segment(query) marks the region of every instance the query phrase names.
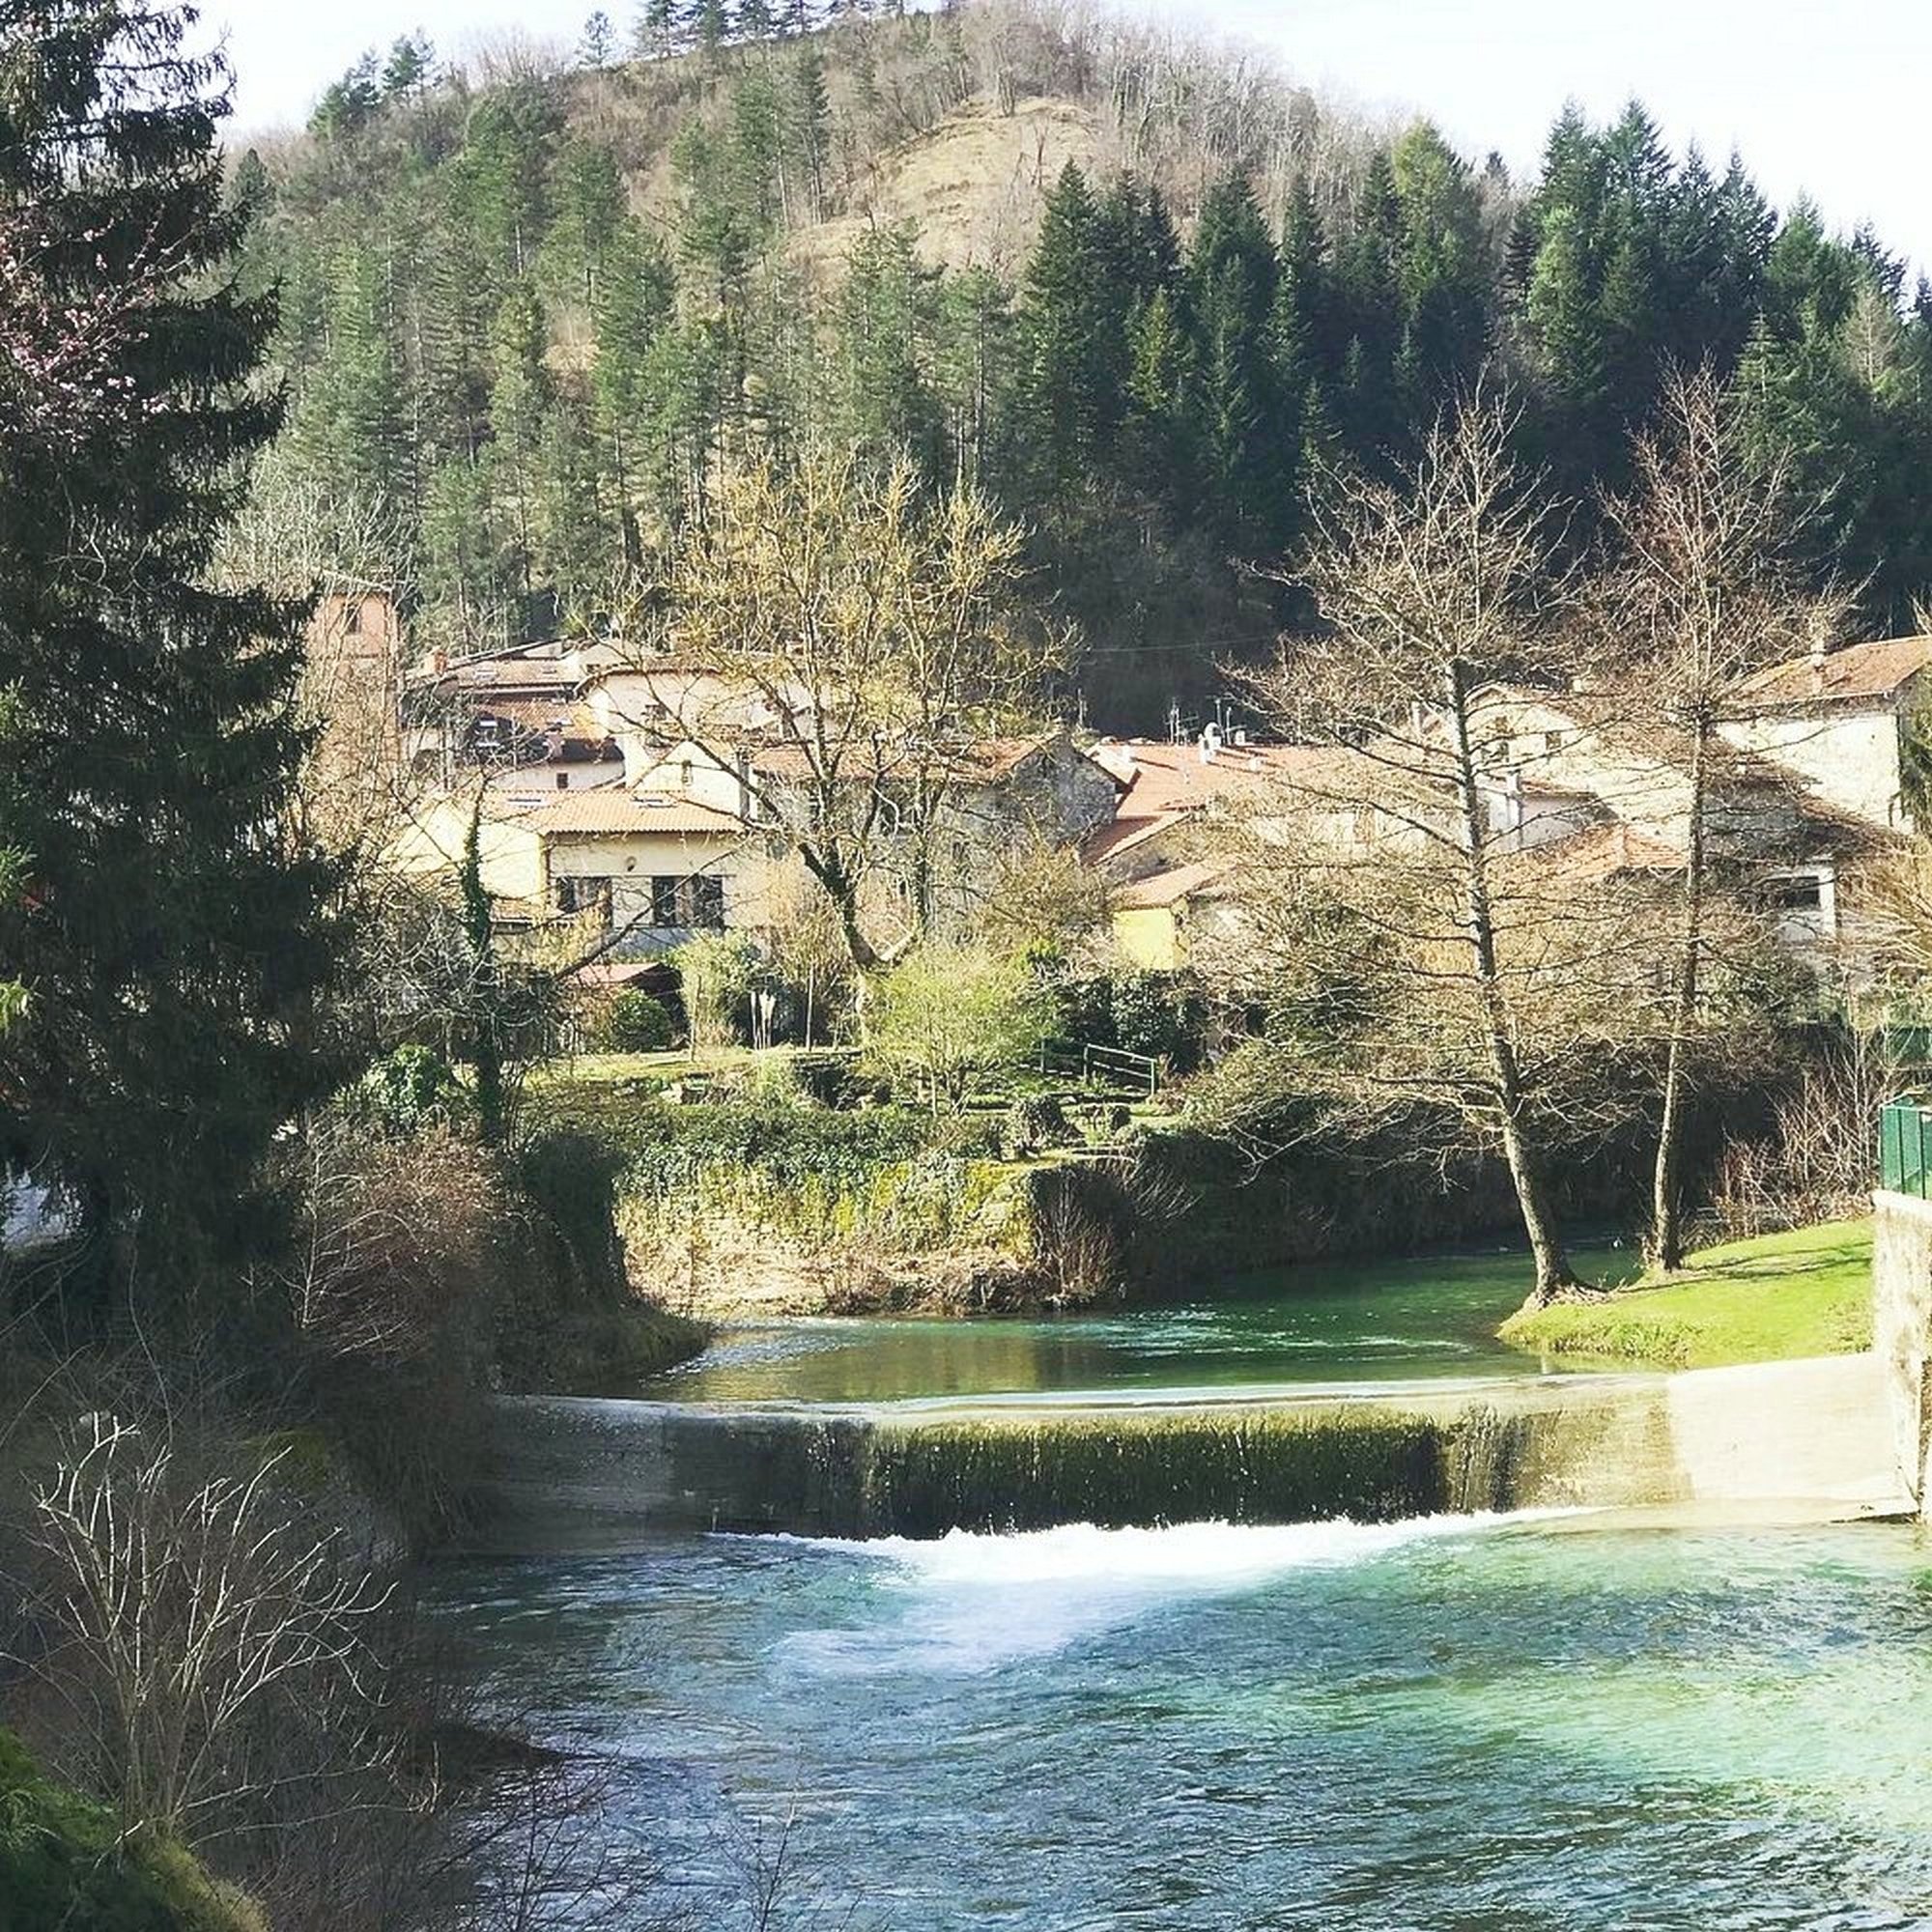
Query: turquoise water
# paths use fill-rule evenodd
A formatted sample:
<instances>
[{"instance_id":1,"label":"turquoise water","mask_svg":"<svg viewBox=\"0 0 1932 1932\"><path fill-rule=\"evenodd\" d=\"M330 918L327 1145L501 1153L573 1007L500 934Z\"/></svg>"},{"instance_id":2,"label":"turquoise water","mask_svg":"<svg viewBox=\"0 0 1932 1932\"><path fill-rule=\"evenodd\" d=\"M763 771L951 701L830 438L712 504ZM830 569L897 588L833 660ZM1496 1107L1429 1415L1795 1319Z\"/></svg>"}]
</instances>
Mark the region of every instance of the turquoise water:
<instances>
[{"instance_id":1,"label":"turquoise water","mask_svg":"<svg viewBox=\"0 0 1932 1932\"><path fill-rule=\"evenodd\" d=\"M1440 1519L1398 1524L1099 1531L859 1544L725 1537L673 1541L622 1556L453 1567L441 1578L443 1613L472 1638L491 1699L547 1740L614 1771L588 1842L642 1846L663 1877L624 1924L752 1925L748 1895L781 1845L787 1874L771 1923L918 1932L1286 1927L1493 1932L1551 1928L1873 1928L1932 1926L1932 1554L1906 1529L1632 1533L1548 1520Z\"/></svg>"},{"instance_id":2,"label":"turquoise water","mask_svg":"<svg viewBox=\"0 0 1932 1932\"><path fill-rule=\"evenodd\" d=\"M1494 1328L1522 1301L1532 1279L1526 1256L1509 1253L1305 1266L1220 1286L1211 1300L1162 1307L1036 1319L799 1321L728 1327L703 1355L645 1386L644 1394L691 1402L871 1402L938 1397L1046 1396L1092 1391L1169 1392L1387 1382L1538 1372L1542 1363L1496 1341ZM1630 1279L1637 1263L1628 1249L1579 1254L1581 1271L1600 1279Z\"/></svg>"}]
</instances>

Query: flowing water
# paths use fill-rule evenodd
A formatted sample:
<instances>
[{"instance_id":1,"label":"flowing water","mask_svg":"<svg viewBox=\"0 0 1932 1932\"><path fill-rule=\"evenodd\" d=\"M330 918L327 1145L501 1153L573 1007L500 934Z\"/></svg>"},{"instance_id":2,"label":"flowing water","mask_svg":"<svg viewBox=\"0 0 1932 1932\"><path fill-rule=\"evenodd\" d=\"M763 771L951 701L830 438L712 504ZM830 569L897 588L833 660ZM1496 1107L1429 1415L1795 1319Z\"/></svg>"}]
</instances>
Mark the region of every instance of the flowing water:
<instances>
[{"instance_id":1,"label":"flowing water","mask_svg":"<svg viewBox=\"0 0 1932 1932\"><path fill-rule=\"evenodd\" d=\"M909 1539L664 1533L626 1552L451 1565L439 1577L441 1612L473 1647L485 1697L503 1721L604 1772L599 1796L563 1857L596 1892L611 1849L642 1852L660 1874L614 1920L629 1927L1197 1932L1317 1926L1339 1932L1755 1932L1932 1926L1932 1550L1905 1527L1643 1529L1582 1514L1333 1519L1478 1505L1519 1445L1375 1409L1345 1426L1301 1404L1243 1409L1219 1396L1533 1374L1492 1336L1526 1285L1520 1259L1300 1269L1192 1307L1031 1321L799 1322L738 1330L648 1393L701 1409L600 1405L538 1430L566 1485L582 1454L622 1492L635 1438L666 1496L704 1492L698 1449L763 1493L798 1487L793 1512L690 1520L1007 1527ZM1590 1453L1623 1457L1637 1440L1605 1435Z\"/></svg>"},{"instance_id":2,"label":"flowing water","mask_svg":"<svg viewBox=\"0 0 1932 1932\"><path fill-rule=\"evenodd\" d=\"M940 1397L1037 1399L1090 1392L1161 1394L1336 1385L1380 1385L1408 1380L1536 1373L1539 1361L1495 1340L1495 1326L1524 1298L1531 1277L1525 1255L1506 1253L1303 1266L1218 1286L1209 1301L1039 1319L795 1321L726 1328L705 1353L640 1391L664 1399L712 1403L777 1402L868 1403ZM1628 1280L1637 1264L1629 1249L1579 1254L1578 1268L1596 1279Z\"/></svg>"},{"instance_id":3,"label":"flowing water","mask_svg":"<svg viewBox=\"0 0 1932 1932\"><path fill-rule=\"evenodd\" d=\"M1501 1928L1866 1928L1932 1925L1932 1555L1904 1528L1635 1532L1567 1517L1103 1531L1086 1527L919 1542L707 1537L667 1541L628 1554L453 1567L441 1578L444 1612L474 1639L490 1695L551 1743L605 1760L616 1774L591 1840L643 1843L664 1870L654 1906L622 1922L655 1925L658 1906L704 1928L753 1924L746 1875L785 1864L774 1924L949 1932L953 1928L1325 1928L1494 1932Z\"/></svg>"}]
</instances>

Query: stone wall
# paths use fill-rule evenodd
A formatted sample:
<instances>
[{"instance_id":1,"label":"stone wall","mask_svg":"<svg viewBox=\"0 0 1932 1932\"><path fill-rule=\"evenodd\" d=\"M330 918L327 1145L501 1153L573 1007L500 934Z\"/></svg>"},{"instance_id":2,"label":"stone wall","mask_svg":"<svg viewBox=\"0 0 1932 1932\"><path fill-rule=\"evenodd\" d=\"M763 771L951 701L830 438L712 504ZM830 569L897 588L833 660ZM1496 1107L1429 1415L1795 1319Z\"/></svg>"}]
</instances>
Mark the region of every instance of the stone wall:
<instances>
[{"instance_id":1,"label":"stone wall","mask_svg":"<svg viewBox=\"0 0 1932 1932\"><path fill-rule=\"evenodd\" d=\"M1927 1383L1932 1355L1932 1203L1882 1190L1874 1195L1874 1348L1884 1374L1887 1416L1901 1491L1914 1501L1921 1517L1928 1515L1928 1449L1932 1449L1932 1386Z\"/></svg>"}]
</instances>

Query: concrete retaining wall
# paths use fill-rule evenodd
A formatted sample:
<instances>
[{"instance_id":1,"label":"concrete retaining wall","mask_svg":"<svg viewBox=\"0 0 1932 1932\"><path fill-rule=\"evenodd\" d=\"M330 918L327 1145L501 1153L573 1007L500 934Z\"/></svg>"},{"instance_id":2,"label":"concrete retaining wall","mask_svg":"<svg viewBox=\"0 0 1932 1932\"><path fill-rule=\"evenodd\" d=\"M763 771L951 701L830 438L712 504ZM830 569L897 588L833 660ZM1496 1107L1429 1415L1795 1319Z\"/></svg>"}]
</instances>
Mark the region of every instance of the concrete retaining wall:
<instances>
[{"instance_id":1,"label":"concrete retaining wall","mask_svg":"<svg viewBox=\"0 0 1932 1932\"><path fill-rule=\"evenodd\" d=\"M1928 1477L1928 1451L1932 1451L1932 1203L1882 1190L1874 1195L1874 1350L1884 1373L1884 1402L1897 1485L1923 1516L1932 1497Z\"/></svg>"},{"instance_id":2,"label":"concrete retaining wall","mask_svg":"<svg viewBox=\"0 0 1932 1932\"><path fill-rule=\"evenodd\" d=\"M1533 1507L1692 1508L1702 1516L1836 1518L1896 1513L1903 1507L1889 1362L1875 1353L1662 1376L1583 1377L1406 1392L1398 1397L1256 1403L1228 1399L1171 1408L1099 1400L1028 1407L952 1403L867 1409L737 1409L572 1398L500 1398L484 1497L493 1544L520 1548L672 1528L728 1528L867 1534L1091 1520L1157 1522L1221 1515L1245 1521ZM1391 1454L1406 1473L1393 1491L1386 1476Z\"/></svg>"}]
</instances>

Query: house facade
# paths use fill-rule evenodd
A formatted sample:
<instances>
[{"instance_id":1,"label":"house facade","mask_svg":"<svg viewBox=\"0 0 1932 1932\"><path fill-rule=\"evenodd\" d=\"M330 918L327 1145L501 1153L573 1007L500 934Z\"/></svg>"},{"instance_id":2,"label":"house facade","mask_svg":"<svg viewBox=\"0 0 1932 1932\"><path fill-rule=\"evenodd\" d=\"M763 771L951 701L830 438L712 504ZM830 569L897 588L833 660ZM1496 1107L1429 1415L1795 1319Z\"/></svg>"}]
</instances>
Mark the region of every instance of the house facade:
<instances>
[{"instance_id":1,"label":"house facade","mask_svg":"<svg viewBox=\"0 0 1932 1932\"><path fill-rule=\"evenodd\" d=\"M1901 831L1914 828L1908 767L1911 746L1927 692L1927 669L1932 667L1932 637L1915 636L1813 652L1760 672L1747 687L1733 712L1719 726L1727 742L1790 773L1829 804L1877 827Z\"/></svg>"}]
</instances>

